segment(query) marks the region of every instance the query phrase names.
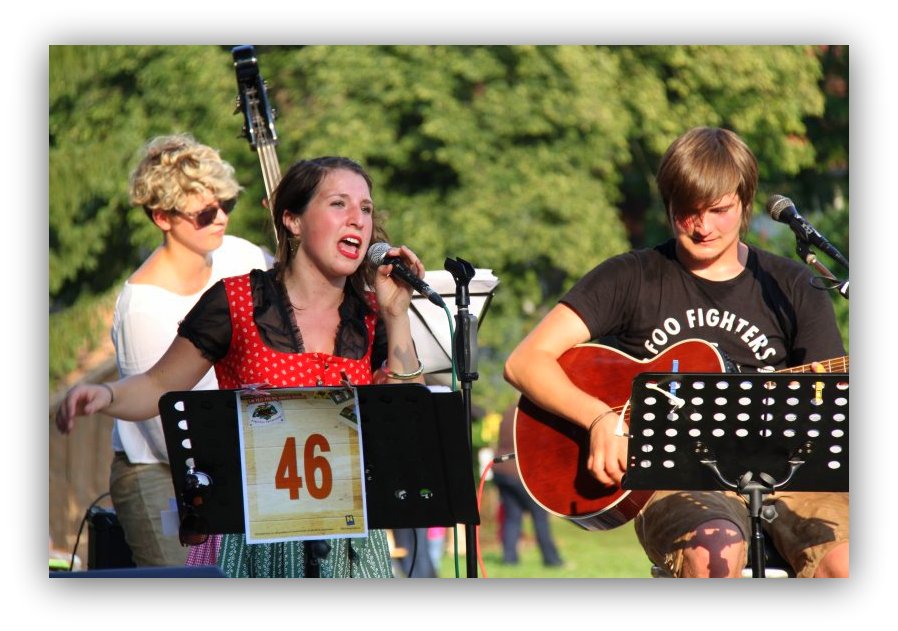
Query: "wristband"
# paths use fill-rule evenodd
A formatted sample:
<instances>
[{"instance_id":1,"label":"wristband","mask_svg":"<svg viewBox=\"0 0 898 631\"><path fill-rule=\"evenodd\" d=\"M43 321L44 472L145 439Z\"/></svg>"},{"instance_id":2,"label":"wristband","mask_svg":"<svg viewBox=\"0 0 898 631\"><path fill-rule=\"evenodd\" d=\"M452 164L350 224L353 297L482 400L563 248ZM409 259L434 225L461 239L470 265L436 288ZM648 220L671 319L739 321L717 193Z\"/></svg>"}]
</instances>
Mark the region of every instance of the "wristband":
<instances>
[{"instance_id":1,"label":"wristband","mask_svg":"<svg viewBox=\"0 0 898 631\"><path fill-rule=\"evenodd\" d=\"M609 408L609 409L600 414L594 418L590 425L588 430L588 434L591 435L592 429L607 415L615 413L614 409Z\"/></svg>"},{"instance_id":2,"label":"wristband","mask_svg":"<svg viewBox=\"0 0 898 631\"><path fill-rule=\"evenodd\" d=\"M114 391L111 386L107 383L100 383L99 385L105 388L109 392L110 396L110 401L107 407L113 403L115 399L114 392Z\"/></svg>"},{"instance_id":3,"label":"wristband","mask_svg":"<svg viewBox=\"0 0 898 631\"><path fill-rule=\"evenodd\" d=\"M418 359L419 364L416 370L410 373L393 373L387 366L387 360L383 361L381 368L388 377L397 380L409 380L419 376L423 373L423 363Z\"/></svg>"}]
</instances>

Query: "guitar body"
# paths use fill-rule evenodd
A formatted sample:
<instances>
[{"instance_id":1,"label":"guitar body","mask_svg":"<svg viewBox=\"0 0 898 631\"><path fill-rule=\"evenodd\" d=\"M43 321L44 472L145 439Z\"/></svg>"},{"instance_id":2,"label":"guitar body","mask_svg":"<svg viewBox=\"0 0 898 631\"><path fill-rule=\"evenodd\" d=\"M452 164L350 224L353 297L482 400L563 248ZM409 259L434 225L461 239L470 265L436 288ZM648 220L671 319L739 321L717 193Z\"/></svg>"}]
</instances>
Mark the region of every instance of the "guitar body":
<instances>
[{"instance_id":1,"label":"guitar body","mask_svg":"<svg viewBox=\"0 0 898 631\"><path fill-rule=\"evenodd\" d=\"M607 487L598 482L587 470L588 447L586 431L567 420L543 410L524 396L519 401L514 424L516 462L523 483L533 499L551 513L567 518L587 530L608 530L619 526L634 518L651 496L652 491L627 491L618 487ZM725 372L725 364L716 349L707 342L693 339L679 342L651 360L639 360L609 347L596 344L580 344L570 349L559 358L559 362L569 379L582 390L602 400L613 408L621 409L629 400L633 378L644 372Z\"/></svg>"}]
</instances>

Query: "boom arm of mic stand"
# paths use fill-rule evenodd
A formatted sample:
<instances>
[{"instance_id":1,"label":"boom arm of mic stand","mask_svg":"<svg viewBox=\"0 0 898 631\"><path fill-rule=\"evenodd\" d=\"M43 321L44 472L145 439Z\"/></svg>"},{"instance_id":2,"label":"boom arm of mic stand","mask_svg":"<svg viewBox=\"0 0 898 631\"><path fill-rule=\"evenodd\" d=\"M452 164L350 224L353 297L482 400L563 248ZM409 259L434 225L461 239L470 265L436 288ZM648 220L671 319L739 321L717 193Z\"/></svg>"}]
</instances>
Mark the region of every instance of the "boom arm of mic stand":
<instances>
[{"instance_id":1,"label":"boom arm of mic stand","mask_svg":"<svg viewBox=\"0 0 898 631\"><path fill-rule=\"evenodd\" d=\"M840 293L845 299L849 299L849 280L840 281L826 266L821 263L815 254L811 251L808 243L798 239L796 247L796 253L806 264L812 267L820 273L823 277L836 283L835 287L838 287Z\"/></svg>"}]
</instances>

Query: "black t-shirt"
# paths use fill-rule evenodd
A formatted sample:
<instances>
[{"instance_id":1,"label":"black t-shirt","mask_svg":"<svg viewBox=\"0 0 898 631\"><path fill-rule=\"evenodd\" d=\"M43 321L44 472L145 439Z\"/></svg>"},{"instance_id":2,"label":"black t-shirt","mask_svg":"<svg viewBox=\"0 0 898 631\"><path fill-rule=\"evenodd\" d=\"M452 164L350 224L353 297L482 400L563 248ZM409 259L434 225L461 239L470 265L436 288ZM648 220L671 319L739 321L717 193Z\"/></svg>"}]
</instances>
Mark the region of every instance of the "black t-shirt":
<instances>
[{"instance_id":1,"label":"black t-shirt","mask_svg":"<svg viewBox=\"0 0 898 631\"><path fill-rule=\"evenodd\" d=\"M254 270L250 271L250 282L253 299L253 316L263 342L277 352L302 353L304 348L301 332L297 326L283 284L278 282L273 270ZM214 363L224 358L230 346L232 331L228 302L223 281L219 281L207 290L179 325L178 334L188 339L200 350L204 357ZM343 301L339 308L341 320L335 342L335 355L355 359L363 357L368 349L368 336L364 321L369 308L348 282ZM387 337L383 321L378 318L375 328L375 337L371 363L372 371L377 369L387 357Z\"/></svg>"},{"instance_id":2,"label":"black t-shirt","mask_svg":"<svg viewBox=\"0 0 898 631\"><path fill-rule=\"evenodd\" d=\"M813 276L809 269L797 262L750 246L746 268L735 278L724 281L709 281L689 273L676 259L674 239L651 249L639 250L612 257L586 274L560 301L576 312L586 325L593 340L612 336L620 350L636 358L649 359L684 339L700 339L713 344L742 370L775 370L843 356L844 352L829 295L809 284Z\"/></svg>"}]
</instances>

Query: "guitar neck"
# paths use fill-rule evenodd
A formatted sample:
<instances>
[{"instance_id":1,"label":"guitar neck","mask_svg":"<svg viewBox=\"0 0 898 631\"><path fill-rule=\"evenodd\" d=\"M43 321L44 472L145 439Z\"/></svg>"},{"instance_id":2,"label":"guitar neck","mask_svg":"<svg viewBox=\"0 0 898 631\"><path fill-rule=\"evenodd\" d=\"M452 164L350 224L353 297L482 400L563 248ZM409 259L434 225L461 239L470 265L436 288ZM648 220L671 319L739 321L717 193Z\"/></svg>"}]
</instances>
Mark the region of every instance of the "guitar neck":
<instances>
[{"instance_id":1,"label":"guitar neck","mask_svg":"<svg viewBox=\"0 0 898 631\"><path fill-rule=\"evenodd\" d=\"M827 372L849 372L849 355L817 362L823 366ZM811 363L775 371L778 373L805 373L813 371ZM619 411L624 410L623 418L624 422L629 426L630 416L630 410L629 406L618 406L612 409Z\"/></svg>"},{"instance_id":2,"label":"guitar neck","mask_svg":"<svg viewBox=\"0 0 898 631\"><path fill-rule=\"evenodd\" d=\"M821 360L819 363L825 368L827 372L849 372L849 356L834 358L835 359ZM796 366L777 371L779 373L796 373L811 372L812 368L812 364L803 364L805 365Z\"/></svg>"}]
</instances>

